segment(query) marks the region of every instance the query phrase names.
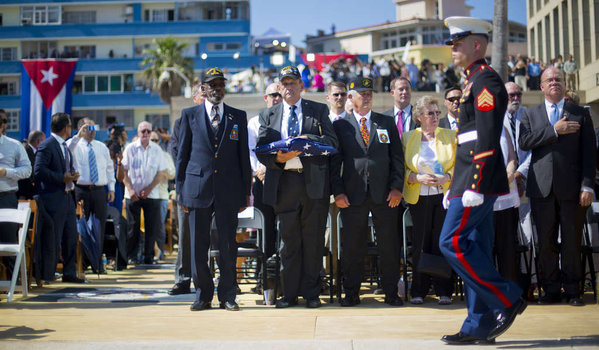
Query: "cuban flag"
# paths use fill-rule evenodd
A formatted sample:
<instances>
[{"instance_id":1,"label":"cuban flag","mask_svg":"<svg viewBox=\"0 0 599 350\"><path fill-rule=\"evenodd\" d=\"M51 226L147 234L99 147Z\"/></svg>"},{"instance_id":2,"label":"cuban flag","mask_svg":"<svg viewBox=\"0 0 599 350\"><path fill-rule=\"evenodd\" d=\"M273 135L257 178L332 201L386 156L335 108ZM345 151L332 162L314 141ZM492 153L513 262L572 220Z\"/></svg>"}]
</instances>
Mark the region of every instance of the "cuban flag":
<instances>
[{"instance_id":1,"label":"cuban flag","mask_svg":"<svg viewBox=\"0 0 599 350\"><path fill-rule=\"evenodd\" d=\"M33 59L31 60L22 60L21 83L21 108L20 133L21 139L26 138L31 130L42 130L48 137L50 134L50 121L53 114L61 112L71 114L72 100L72 91L77 59L71 59L62 60L56 59Z\"/></svg>"},{"instance_id":2,"label":"cuban flag","mask_svg":"<svg viewBox=\"0 0 599 350\"><path fill-rule=\"evenodd\" d=\"M319 156L329 156L338 153L337 149L329 145L315 141L302 138L287 138L289 139L276 141L265 145L259 146L254 149L255 153L260 154L275 154L280 150L285 152L294 151L298 151L303 152L298 156L302 157Z\"/></svg>"}]
</instances>

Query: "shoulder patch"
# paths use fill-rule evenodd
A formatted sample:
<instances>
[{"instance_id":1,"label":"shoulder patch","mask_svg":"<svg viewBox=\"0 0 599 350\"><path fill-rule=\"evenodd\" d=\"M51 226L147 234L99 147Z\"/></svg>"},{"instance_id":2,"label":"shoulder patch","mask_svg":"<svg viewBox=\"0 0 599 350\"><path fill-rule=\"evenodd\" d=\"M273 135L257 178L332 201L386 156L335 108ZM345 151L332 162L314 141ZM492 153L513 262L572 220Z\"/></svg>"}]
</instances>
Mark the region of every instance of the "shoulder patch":
<instances>
[{"instance_id":1,"label":"shoulder patch","mask_svg":"<svg viewBox=\"0 0 599 350\"><path fill-rule=\"evenodd\" d=\"M486 87L485 87L477 97L476 100L476 104L478 109L483 112L487 112L493 109L495 106L494 101L495 103L495 98L489 91Z\"/></svg>"}]
</instances>

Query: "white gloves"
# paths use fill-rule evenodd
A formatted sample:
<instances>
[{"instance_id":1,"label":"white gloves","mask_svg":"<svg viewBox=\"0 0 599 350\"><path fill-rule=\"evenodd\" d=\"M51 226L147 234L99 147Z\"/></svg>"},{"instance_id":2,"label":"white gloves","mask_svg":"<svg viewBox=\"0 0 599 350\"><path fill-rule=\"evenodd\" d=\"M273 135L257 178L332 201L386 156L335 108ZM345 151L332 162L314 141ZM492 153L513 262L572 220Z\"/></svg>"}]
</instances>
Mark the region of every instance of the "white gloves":
<instances>
[{"instance_id":1,"label":"white gloves","mask_svg":"<svg viewBox=\"0 0 599 350\"><path fill-rule=\"evenodd\" d=\"M445 210L448 210L450 204L449 199L449 195L450 191L449 190L445 192L442 202L442 205Z\"/></svg>"},{"instance_id":2,"label":"white gloves","mask_svg":"<svg viewBox=\"0 0 599 350\"><path fill-rule=\"evenodd\" d=\"M462 203L464 207L472 207L480 205L484 202L484 195L470 190L466 190L463 194L462 199Z\"/></svg>"}]
</instances>

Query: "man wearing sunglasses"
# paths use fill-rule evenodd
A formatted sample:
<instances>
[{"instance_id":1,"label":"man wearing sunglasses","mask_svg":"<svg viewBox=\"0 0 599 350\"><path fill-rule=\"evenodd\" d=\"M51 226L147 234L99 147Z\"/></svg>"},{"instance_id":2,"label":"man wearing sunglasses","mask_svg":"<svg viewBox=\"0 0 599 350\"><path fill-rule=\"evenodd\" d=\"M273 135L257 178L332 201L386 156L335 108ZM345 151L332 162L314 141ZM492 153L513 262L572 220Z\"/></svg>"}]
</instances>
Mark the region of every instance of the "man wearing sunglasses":
<instances>
[{"instance_id":1,"label":"man wearing sunglasses","mask_svg":"<svg viewBox=\"0 0 599 350\"><path fill-rule=\"evenodd\" d=\"M145 234L143 264L153 264L154 254L154 243L158 234L158 228L161 224L160 219L160 205L158 185L165 176L167 164L160 146L150 141L152 126L149 122L143 121L138 126L137 130L138 140L129 144L125 149L122 162L125 173L124 181L128 228L127 252L130 258L136 258L140 235L140 216L142 208L144 212Z\"/></svg>"},{"instance_id":2,"label":"man wearing sunglasses","mask_svg":"<svg viewBox=\"0 0 599 350\"><path fill-rule=\"evenodd\" d=\"M239 311L239 306L236 301L237 286L236 273L237 244L235 240L238 221L238 213L244 210L249 204L251 181L251 172L247 138L248 134L246 113L224 103L226 79L222 70L210 67L203 75L200 90L205 96L204 104L185 109L181 112L180 135L176 164L176 188L180 206L189 213L189 220L192 262L192 277L196 291L195 301L190 308L192 312L211 308L215 289L208 262L208 254L211 244L211 223L214 216L218 237L218 244L212 243L218 247L218 266L220 274L218 286L218 297L220 308L230 311Z\"/></svg>"},{"instance_id":3,"label":"man wearing sunglasses","mask_svg":"<svg viewBox=\"0 0 599 350\"><path fill-rule=\"evenodd\" d=\"M337 81L333 81L328 84L327 89L326 99L329 107L329 117L332 122L336 120L344 118L346 114L345 107L346 102L348 98L347 89L345 84Z\"/></svg>"},{"instance_id":4,"label":"man wearing sunglasses","mask_svg":"<svg viewBox=\"0 0 599 350\"><path fill-rule=\"evenodd\" d=\"M461 90L457 87L450 87L445 91L444 96L444 104L448 111L446 118L441 118L439 121L439 127L453 130L457 130L457 119L458 109L460 101L462 94Z\"/></svg>"},{"instance_id":5,"label":"man wearing sunglasses","mask_svg":"<svg viewBox=\"0 0 599 350\"><path fill-rule=\"evenodd\" d=\"M274 209L271 205L265 204L263 200L264 183L266 168L257 158L253 150L256 146L260 125L259 116L257 115L248 120L248 142L250 154L250 161L254 178L252 189L253 199L254 206L260 210L264 216L265 222L264 237L265 235L264 251L266 258L270 257L275 253L276 239L276 225ZM272 83L267 87L263 97L267 108L274 106L282 102L282 97L278 90L278 83ZM262 294L262 289L261 282L258 282L256 286L250 290L255 293Z\"/></svg>"}]
</instances>

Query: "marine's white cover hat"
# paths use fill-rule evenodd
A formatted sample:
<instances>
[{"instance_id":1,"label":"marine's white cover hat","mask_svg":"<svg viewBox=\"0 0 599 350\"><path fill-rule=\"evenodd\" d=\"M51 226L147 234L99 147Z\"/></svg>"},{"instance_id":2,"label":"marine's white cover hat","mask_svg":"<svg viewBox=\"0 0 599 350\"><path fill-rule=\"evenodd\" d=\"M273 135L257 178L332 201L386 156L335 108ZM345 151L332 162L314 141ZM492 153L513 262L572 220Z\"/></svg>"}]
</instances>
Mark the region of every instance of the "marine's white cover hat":
<instances>
[{"instance_id":1,"label":"marine's white cover hat","mask_svg":"<svg viewBox=\"0 0 599 350\"><path fill-rule=\"evenodd\" d=\"M456 16L445 18L445 25L449 28L450 34L450 39L445 41L445 45L453 45L454 40L458 40L474 34L487 36L492 29L492 24L487 21L472 17Z\"/></svg>"}]
</instances>

